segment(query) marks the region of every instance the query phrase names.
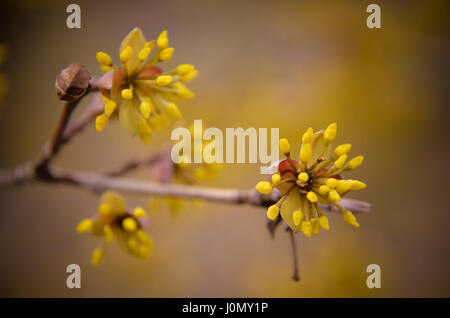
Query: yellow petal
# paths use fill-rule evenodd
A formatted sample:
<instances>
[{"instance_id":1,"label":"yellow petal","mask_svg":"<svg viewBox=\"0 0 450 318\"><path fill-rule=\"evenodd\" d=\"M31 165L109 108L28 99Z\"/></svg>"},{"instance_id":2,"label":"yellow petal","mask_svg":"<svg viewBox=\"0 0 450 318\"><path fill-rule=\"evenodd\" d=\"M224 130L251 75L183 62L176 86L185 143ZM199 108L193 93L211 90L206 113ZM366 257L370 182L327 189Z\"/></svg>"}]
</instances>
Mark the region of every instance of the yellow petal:
<instances>
[{"instance_id":1,"label":"yellow petal","mask_svg":"<svg viewBox=\"0 0 450 318\"><path fill-rule=\"evenodd\" d=\"M135 105L133 100L124 100L121 104L119 111L119 119L122 125L129 131L133 134L137 133L137 125L138 121L140 118L139 109L138 111L139 107Z\"/></svg>"},{"instance_id":2,"label":"yellow petal","mask_svg":"<svg viewBox=\"0 0 450 318\"><path fill-rule=\"evenodd\" d=\"M108 190L102 195L101 199L101 203L109 205L111 208L111 213L116 214L120 214L125 212L126 208L126 203L122 196L118 193L114 191Z\"/></svg>"}]
</instances>

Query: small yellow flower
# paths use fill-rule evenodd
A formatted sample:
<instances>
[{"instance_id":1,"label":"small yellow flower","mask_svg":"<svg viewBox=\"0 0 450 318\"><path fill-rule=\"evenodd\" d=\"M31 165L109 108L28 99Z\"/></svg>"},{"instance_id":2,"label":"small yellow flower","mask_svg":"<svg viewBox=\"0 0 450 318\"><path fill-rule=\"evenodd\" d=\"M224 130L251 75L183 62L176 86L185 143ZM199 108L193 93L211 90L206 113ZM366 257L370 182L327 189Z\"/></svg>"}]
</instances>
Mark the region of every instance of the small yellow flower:
<instances>
[{"instance_id":1,"label":"small yellow flower","mask_svg":"<svg viewBox=\"0 0 450 318\"><path fill-rule=\"evenodd\" d=\"M301 231L308 237L319 233L320 227L329 231L329 222L327 217L323 215L319 208L319 203L323 203L333 205L341 211L345 222L356 227L360 227L355 217L350 211L344 209L338 204L344 196L353 190L358 190L366 188L366 184L361 181L341 178L341 174L348 170L352 170L361 165L364 159L362 156L358 156L347 162L348 153L351 149L351 144L341 144L333 150L331 143L336 137L337 126L334 122L324 130L314 133L312 128L308 128L302 136L302 144L299 157L301 161L293 160L290 156L290 148L288 140L280 140L280 148L287 158L279 162L277 172L272 175L272 183L267 181L259 181L255 188L262 194L267 195L276 187L282 195L278 202L269 208L268 216L272 221L279 213L295 233Z\"/></svg>"},{"instance_id":2,"label":"small yellow flower","mask_svg":"<svg viewBox=\"0 0 450 318\"><path fill-rule=\"evenodd\" d=\"M165 71L157 64L170 60L174 52L174 48L168 47L169 43L167 31L162 31L156 41L147 41L139 28L134 28L124 39L120 47L120 59L122 66L118 67L114 66L110 56L104 52L98 52L96 58L102 70L109 73L104 75L111 75L111 89L100 89L105 102L104 114L99 115L96 120L96 131L101 131L108 125L108 120L114 113L118 113L118 117L122 125L133 134L137 135L146 143L150 142L152 129L158 131L168 124L168 115L173 118L178 119L183 116L174 102L194 97L194 95L183 83L195 78L198 73L191 64L180 64L174 70Z\"/></svg>"},{"instance_id":3,"label":"small yellow flower","mask_svg":"<svg viewBox=\"0 0 450 318\"><path fill-rule=\"evenodd\" d=\"M142 207L136 207L131 214L126 209L126 204L123 198L117 193L113 191L106 191L102 196L100 204L98 208L98 214L91 218L84 219L78 224L76 229L78 233L90 233L96 236L103 237L103 245L94 249L92 256L91 263L95 266L100 264L104 255L104 244L108 244L116 238L122 247L128 252L135 256L142 258L147 258L153 249L153 242L143 229L143 224L145 223L146 213ZM134 247L130 247L129 242L134 240L135 244Z\"/></svg>"}]
</instances>

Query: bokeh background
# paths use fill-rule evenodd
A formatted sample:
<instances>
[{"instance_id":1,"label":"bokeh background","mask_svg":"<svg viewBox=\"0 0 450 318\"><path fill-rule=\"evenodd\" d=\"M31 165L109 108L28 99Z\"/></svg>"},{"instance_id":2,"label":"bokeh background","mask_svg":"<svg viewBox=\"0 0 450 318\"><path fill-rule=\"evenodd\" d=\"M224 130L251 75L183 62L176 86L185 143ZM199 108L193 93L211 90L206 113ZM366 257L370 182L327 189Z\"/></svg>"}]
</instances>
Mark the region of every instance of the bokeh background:
<instances>
[{"instance_id":1,"label":"bokeh background","mask_svg":"<svg viewBox=\"0 0 450 318\"><path fill-rule=\"evenodd\" d=\"M373 203L373 212L359 217L360 229L349 227L338 214L330 217L331 231L308 239L299 233L298 237L302 282L291 281L291 253L287 234L280 227L273 241L266 230L265 209L207 203L201 209L189 204L174 218L164 209L153 215L150 233L157 245L152 257L145 261L126 256L115 244L108 250L103 264L96 269L89 265L91 251L99 243L95 237L76 235L75 227L79 220L95 213L99 199L90 193L69 186L36 184L0 190L0 296L65 297L372 297L450 296L449 193L449 117L448 102L449 6L447 1L376 1L381 7L382 29L370 30L365 26L367 1L76 1L82 8L82 26L80 30L66 29L66 6L74 1L36 1L10 0L0 4L0 41L8 46L8 56L0 71L8 77L9 88L0 108L0 168L9 167L34 156L51 133L62 108L55 95L54 79L62 68L73 62L84 63L93 74L99 74L95 53L99 50L110 52L117 63L119 45L124 35L136 25L151 39L167 28L175 54L169 66L192 62L201 74L190 86L196 93L196 99L179 103L187 122L199 118L212 127L279 127L281 135L300 145L300 136L307 127L324 127L335 120L339 126L337 143L353 143L352 154L365 154L366 162L350 176L367 182L368 188L352 196ZM127 159L157 151L170 137L170 128L154 136L149 147L132 137L117 122L98 135L92 125L72 142L54 162L61 167L98 171L114 167ZM216 179L202 183L208 186L249 189L261 178L258 164L235 164L226 166ZM66 289L66 265L78 263L82 269L82 289ZM366 288L366 265L378 263L382 270L382 289ZM127 195L128 204L145 204L149 198ZM137 171L135 177L148 178L148 170Z\"/></svg>"}]
</instances>

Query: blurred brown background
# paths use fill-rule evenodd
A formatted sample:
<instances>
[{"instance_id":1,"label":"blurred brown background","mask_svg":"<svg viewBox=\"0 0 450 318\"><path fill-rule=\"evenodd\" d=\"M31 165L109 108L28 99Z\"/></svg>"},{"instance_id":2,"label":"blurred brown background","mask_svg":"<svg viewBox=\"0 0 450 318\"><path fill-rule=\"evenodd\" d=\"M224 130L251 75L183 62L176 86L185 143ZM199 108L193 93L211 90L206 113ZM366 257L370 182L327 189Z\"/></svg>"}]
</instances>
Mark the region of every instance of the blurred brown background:
<instances>
[{"instance_id":1,"label":"blurred brown background","mask_svg":"<svg viewBox=\"0 0 450 318\"><path fill-rule=\"evenodd\" d=\"M337 143L353 143L352 154L365 154L365 164L350 175L368 183L368 188L352 196L373 203L373 213L358 218L362 228L349 227L337 214L330 217L331 230L309 240L299 233L301 283L291 281L291 256L287 234L280 228L272 241L265 227L266 218L264 209L208 204L199 210L188 203L178 217L172 217L164 210L153 216L150 234L157 245L153 255L147 262L127 256L115 245L108 250L103 264L98 269L89 265L91 252L98 242L97 238L77 235L74 228L79 220L95 212L99 200L88 192L70 187L38 184L0 190L0 296L125 297L236 296L259 297L369 297L450 296L449 268L450 262L448 193L449 189L448 66L449 40L448 1L375 1L381 8L382 29L370 30L365 26L367 1L76 1L82 8L82 29L67 30L65 7L73 1L22 1L2 1L0 8L1 41L9 46L8 60L0 69L11 80L8 94L0 109L0 168L8 167L34 156L51 133L62 108L54 93L54 78L70 62L84 63L93 74L99 74L95 53L99 50L109 51L117 64L119 44L124 35L135 26L141 27L148 39L155 38L163 28L168 30L175 53L170 65L193 63L201 74L190 86L198 95L195 99L179 103L186 120L202 119L206 125L217 127L279 127L281 135L300 145L300 136L307 127L321 128L334 121L339 124ZM55 165L76 169L101 170L114 167L126 159L156 151L170 136L170 129L155 135L149 147L130 135L116 122L99 135L92 126L70 144L56 160ZM258 164L227 165L215 180L202 184L219 187L251 188L260 178ZM80 264L82 269L82 289L67 290L65 266L72 263ZM366 287L366 265L378 263L382 270L382 289L371 290ZM128 204L146 204L147 198L127 195ZM146 178L148 172L142 169L136 176Z\"/></svg>"}]
</instances>

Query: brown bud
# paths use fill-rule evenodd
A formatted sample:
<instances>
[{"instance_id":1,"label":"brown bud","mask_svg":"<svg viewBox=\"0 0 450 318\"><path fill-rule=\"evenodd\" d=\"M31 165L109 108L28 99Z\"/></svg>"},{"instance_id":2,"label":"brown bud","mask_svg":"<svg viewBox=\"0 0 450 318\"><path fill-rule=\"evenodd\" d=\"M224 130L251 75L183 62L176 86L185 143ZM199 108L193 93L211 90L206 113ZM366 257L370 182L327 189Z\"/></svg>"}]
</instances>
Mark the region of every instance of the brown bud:
<instances>
[{"instance_id":1,"label":"brown bud","mask_svg":"<svg viewBox=\"0 0 450 318\"><path fill-rule=\"evenodd\" d=\"M73 63L75 64L71 64L61 71L61 73L57 76L55 84L56 90L57 95L59 99L69 102L73 102L77 100L85 94L89 86L90 82L91 75L84 65L77 63Z\"/></svg>"}]
</instances>

